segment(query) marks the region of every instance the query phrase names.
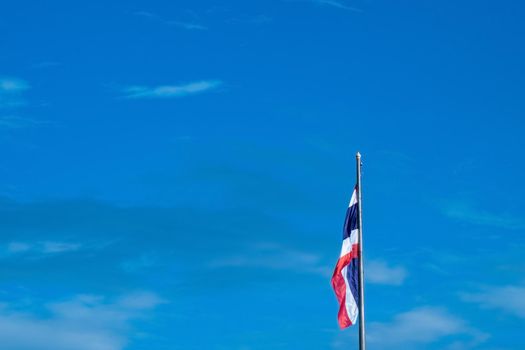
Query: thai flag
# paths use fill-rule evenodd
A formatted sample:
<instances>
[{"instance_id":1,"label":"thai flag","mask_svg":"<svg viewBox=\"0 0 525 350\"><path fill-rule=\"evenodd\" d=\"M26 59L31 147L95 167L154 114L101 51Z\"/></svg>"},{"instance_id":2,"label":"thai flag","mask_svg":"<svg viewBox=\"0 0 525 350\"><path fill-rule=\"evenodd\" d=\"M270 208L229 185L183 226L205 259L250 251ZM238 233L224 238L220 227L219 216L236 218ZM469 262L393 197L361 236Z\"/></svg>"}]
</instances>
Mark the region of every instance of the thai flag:
<instances>
[{"instance_id":1,"label":"thai flag","mask_svg":"<svg viewBox=\"0 0 525 350\"><path fill-rule=\"evenodd\" d=\"M339 303L338 321L340 328L345 328L352 325L356 322L358 315L359 294L358 290L359 258L358 211L357 190L357 185L354 189L348 208L344 225L342 249L333 274L331 282Z\"/></svg>"}]
</instances>

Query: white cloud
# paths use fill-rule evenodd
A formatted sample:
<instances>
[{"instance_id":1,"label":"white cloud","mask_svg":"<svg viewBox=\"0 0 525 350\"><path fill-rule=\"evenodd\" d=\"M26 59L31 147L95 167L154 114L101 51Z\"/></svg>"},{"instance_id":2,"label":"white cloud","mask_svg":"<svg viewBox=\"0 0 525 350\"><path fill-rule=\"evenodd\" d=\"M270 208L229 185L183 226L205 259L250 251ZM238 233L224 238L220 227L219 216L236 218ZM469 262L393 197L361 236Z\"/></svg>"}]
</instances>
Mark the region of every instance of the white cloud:
<instances>
[{"instance_id":1,"label":"white cloud","mask_svg":"<svg viewBox=\"0 0 525 350\"><path fill-rule=\"evenodd\" d=\"M244 24L248 24L261 25L273 21L273 19L272 18L265 15L249 16L244 15L240 15L238 16L227 20L225 21L229 23Z\"/></svg>"},{"instance_id":2,"label":"white cloud","mask_svg":"<svg viewBox=\"0 0 525 350\"><path fill-rule=\"evenodd\" d=\"M304 273L308 273L326 277L331 277L336 261L333 261L333 266L324 264L321 256L315 253L299 250L273 243L258 243L251 246L247 252L224 257L211 261L208 265L213 268L261 268L277 270L286 270ZM366 263L365 278L368 283L387 285L401 285L404 281L407 275L406 271L403 267L397 266L390 266L382 261L373 260Z\"/></svg>"},{"instance_id":3,"label":"white cloud","mask_svg":"<svg viewBox=\"0 0 525 350\"><path fill-rule=\"evenodd\" d=\"M50 254L66 252L78 250L81 246L81 245L77 243L55 242L48 241L46 242L42 242L41 245L41 251L45 254Z\"/></svg>"},{"instance_id":4,"label":"white cloud","mask_svg":"<svg viewBox=\"0 0 525 350\"><path fill-rule=\"evenodd\" d=\"M28 118L24 118L16 116L8 115L10 116L4 116L0 117L0 129L20 129L36 127L43 126L51 125L53 122L39 120ZM1 99L1 95L0 98Z\"/></svg>"},{"instance_id":5,"label":"white cloud","mask_svg":"<svg viewBox=\"0 0 525 350\"><path fill-rule=\"evenodd\" d=\"M167 21L166 24L171 25L172 25L188 30L205 30L209 29L207 27L196 23L179 21Z\"/></svg>"},{"instance_id":6,"label":"white cloud","mask_svg":"<svg viewBox=\"0 0 525 350\"><path fill-rule=\"evenodd\" d=\"M0 109L7 110L13 110L25 105L26 101L23 94L30 88L29 84L24 80L13 78L0 78ZM5 115L0 117L0 129L22 129L43 126L53 124L52 122L44 120L40 120L29 118L20 117L15 115Z\"/></svg>"},{"instance_id":7,"label":"white cloud","mask_svg":"<svg viewBox=\"0 0 525 350\"><path fill-rule=\"evenodd\" d=\"M9 252L14 253L18 253L27 251L31 249L31 245L27 244L28 243L16 242L12 242L8 244L7 249Z\"/></svg>"},{"instance_id":8,"label":"white cloud","mask_svg":"<svg viewBox=\"0 0 525 350\"><path fill-rule=\"evenodd\" d=\"M169 98L182 97L206 92L218 88L223 82L216 80L208 80L206 81L200 81L179 85L166 85L153 87L143 86L130 86L123 89L124 97L129 98Z\"/></svg>"},{"instance_id":9,"label":"white cloud","mask_svg":"<svg viewBox=\"0 0 525 350\"><path fill-rule=\"evenodd\" d=\"M209 29L206 26L192 22L186 21L167 20L156 14L146 11L138 11L134 13L137 17L138 16L159 22L165 25L171 26L175 26L183 29L190 30L205 30Z\"/></svg>"},{"instance_id":10,"label":"white cloud","mask_svg":"<svg viewBox=\"0 0 525 350\"><path fill-rule=\"evenodd\" d=\"M308 2L322 6L327 6L343 10L351 11L356 12L364 12L360 9L349 5L344 1L338 0L286 0L284 1L295 2Z\"/></svg>"},{"instance_id":11,"label":"white cloud","mask_svg":"<svg viewBox=\"0 0 525 350\"><path fill-rule=\"evenodd\" d=\"M52 61L41 61L43 62L38 62L31 65L31 68L36 69L42 69L56 67L61 65L61 63L60 62Z\"/></svg>"},{"instance_id":12,"label":"white cloud","mask_svg":"<svg viewBox=\"0 0 525 350\"><path fill-rule=\"evenodd\" d=\"M494 309L498 309L521 318L525 318L525 286L521 286L507 285L509 286L488 287L477 293L462 293L461 296L464 301L476 303L485 308Z\"/></svg>"},{"instance_id":13,"label":"white cloud","mask_svg":"<svg viewBox=\"0 0 525 350\"><path fill-rule=\"evenodd\" d=\"M165 300L161 298L157 295L153 293L147 292L136 292L138 293L129 294L124 296L120 298L119 303L121 306L131 309L149 309L166 302Z\"/></svg>"},{"instance_id":14,"label":"white cloud","mask_svg":"<svg viewBox=\"0 0 525 350\"><path fill-rule=\"evenodd\" d=\"M428 307L424 307L411 310L407 312L397 315L392 322L383 323L375 322L370 324L369 340L371 343L390 344L399 344L416 343L423 344L433 342L443 337L464 332L466 327L462 320L449 314L444 310L438 308Z\"/></svg>"},{"instance_id":15,"label":"white cloud","mask_svg":"<svg viewBox=\"0 0 525 350\"><path fill-rule=\"evenodd\" d=\"M331 275L331 269L321 263L321 256L312 253L293 249L272 243L260 243L251 247L249 251L243 254L239 254L214 260L209 263L210 268L262 268L276 270L285 270L302 273L308 273L328 277Z\"/></svg>"},{"instance_id":16,"label":"white cloud","mask_svg":"<svg viewBox=\"0 0 525 350\"><path fill-rule=\"evenodd\" d=\"M157 18L159 17L155 14L147 11L137 11L133 13L134 15L147 18Z\"/></svg>"},{"instance_id":17,"label":"white cloud","mask_svg":"<svg viewBox=\"0 0 525 350\"><path fill-rule=\"evenodd\" d=\"M525 221L521 218L505 213L493 213L478 209L467 202L461 201L449 201L442 204L440 208L444 215L450 218L478 225L482 225L496 227L507 229L525 229Z\"/></svg>"},{"instance_id":18,"label":"white cloud","mask_svg":"<svg viewBox=\"0 0 525 350\"><path fill-rule=\"evenodd\" d=\"M361 12L363 11L359 9L348 5L340 1L332 0L310 0L313 2L322 5L330 6L341 9L357 12Z\"/></svg>"},{"instance_id":19,"label":"white cloud","mask_svg":"<svg viewBox=\"0 0 525 350\"><path fill-rule=\"evenodd\" d=\"M377 347L384 348L393 348L398 347L406 349L413 347L419 347L442 340L448 337L459 336L470 338L468 342L471 345L482 343L488 336L468 326L466 322L460 318L451 314L445 309L434 307L420 307L397 315L391 322L374 322L370 324L367 338L369 342ZM458 339L452 339L453 343Z\"/></svg>"},{"instance_id":20,"label":"white cloud","mask_svg":"<svg viewBox=\"0 0 525 350\"><path fill-rule=\"evenodd\" d=\"M366 261L365 272L365 278L368 283L387 285L393 285L398 286L402 284L407 276L407 272L406 269L400 266L390 266L383 261L377 260L373 260L369 261Z\"/></svg>"},{"instance_id":21,"label":"white cloud","mask_svg":"<svg viewBox=\"0 0 525 350\"><path fill-rule=\"evenodd\" d=\"M0 78L0 108L11 108L18 107L24 104L25 102L21 96L23 92L29 89L29 84L23 80L14 78Z\"/></svg>"},{"instance_id":22,"label":"white cloud","mask_svg":"<svg viewBox=\"0 0 525 350\"><path fill-rule=\"evenodd\" d=\"M0 310L0 343L2 347L11 350L30 350L34 349L45 350L121 350L126 346L131 329L130 322L144 317L147 313L164 301L155 294L147 292L141 292L123 296L114 300L108 301L105 297L88 295L80 295L66 301L51 303L44 305L48 315L44 316L18 310L10 305L4 305Z\"/></svg>"},{"instance_id":23,"label":"white cloud","mask_svg":"<svg viewBox=\"0 0 525 350\"><path fill-rule=\"evenodd\" d=\"M158 256L154 253L144 253L139 256L122 262L120 266L125 272L132 273L143 272L151 268L156 267L161 264Z\"/></svg>"},{"instance_id":24,"label":"white cloud","mask_svg":"<svg viewBox=\"0 0 525 350\"><path fill-rule=\"evenodd\" d=\"M1 78L0 81L0 92L5 93L14 93L23 91L29 89L29 85L24 81L19 79L9 78Z\"/></svg>"},{"instance_id":25,"label":"white cloud","mask_svg":"<svg viewBox=\"0 0 525 350\"><path fill-rule=\"evenodd\" d=\"M46 255L62 253L74 251L78 250L83 246L78 243L64 242L48 241L36 242L36 243L18 242L14 241L7 244L6 250L9 255L14 255L24 253L29 253L39 255Z\"/></svg>"}]
</instances>

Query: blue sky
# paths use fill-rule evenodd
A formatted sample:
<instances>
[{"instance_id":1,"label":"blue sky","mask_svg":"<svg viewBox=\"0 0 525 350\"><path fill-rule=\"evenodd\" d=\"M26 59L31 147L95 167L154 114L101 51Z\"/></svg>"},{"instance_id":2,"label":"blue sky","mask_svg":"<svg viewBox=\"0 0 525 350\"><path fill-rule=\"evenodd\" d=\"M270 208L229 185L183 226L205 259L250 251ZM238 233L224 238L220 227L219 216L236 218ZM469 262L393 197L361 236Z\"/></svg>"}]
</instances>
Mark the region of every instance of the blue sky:
<instances>
[{"instance_id":1,"label":"blue sky","mask_svg":"<svg viewBox=\"0 0 525 350\"><path fill-rule=\"evenodd\" d=\"M523 350L525 321L525 215L524 112L523 87L525 82L524 5L516 1L483 2L475 1L274 0L260 1L20 1L3 4L0 17L0 344L10 350L357 349L357 328L340 331L336 323L337 303L329 282L340 248L343 219L355 177L355 151L363 153L363 206L368 340L370 349Z\"/></svg>"}]
</instances>

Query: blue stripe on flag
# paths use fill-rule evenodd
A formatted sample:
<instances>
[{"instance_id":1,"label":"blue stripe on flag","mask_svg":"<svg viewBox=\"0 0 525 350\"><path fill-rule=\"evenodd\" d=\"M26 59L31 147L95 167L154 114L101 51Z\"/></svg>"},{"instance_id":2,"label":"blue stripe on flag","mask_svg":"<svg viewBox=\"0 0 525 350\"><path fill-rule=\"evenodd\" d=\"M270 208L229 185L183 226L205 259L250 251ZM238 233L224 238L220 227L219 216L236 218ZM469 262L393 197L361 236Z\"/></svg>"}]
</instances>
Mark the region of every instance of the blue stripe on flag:
<instances>
[{"instance_id":1,"label":"blue stripe on flag","mask_svg":"<svg viewBox=\"0 0 525 350\"><path fill-rule=\"evenodd\" d=\"M358 203L355 203L347 209L347 212L344 225L343 234L343 240L349 237L350 237L351 231L357 229L358 223L357 224L357 219Z\"/></svg>"},{"instance_id":2,"label":"blue stripe on flag","mask_svg":"<svg viewBox=\"0 0 525 350\"><path fill-rule=\"evenodd\" d=\"M359 257L352 259L350 263L347 268L347 278L351 292L354 298L357 305L359 305L358 279ZM349 297L347 294L347 298Z\"/></svg>"}]
</instances>

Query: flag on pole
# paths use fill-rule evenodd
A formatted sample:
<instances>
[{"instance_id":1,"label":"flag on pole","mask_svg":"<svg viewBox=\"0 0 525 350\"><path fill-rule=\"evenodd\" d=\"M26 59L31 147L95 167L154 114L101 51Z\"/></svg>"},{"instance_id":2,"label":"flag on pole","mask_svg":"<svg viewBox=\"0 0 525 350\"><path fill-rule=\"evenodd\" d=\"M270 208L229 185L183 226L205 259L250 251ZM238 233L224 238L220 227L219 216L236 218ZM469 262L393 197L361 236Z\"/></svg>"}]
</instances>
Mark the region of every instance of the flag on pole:
<instances>
[{"instance_id":1,"label":"flag on pole","mask_svg":"<svg viewBox=\"0 0 525 350\"><path fill-rule=\"evenodd\" d=\"M340 328L345 328L355 324L358 316L359 304L359 251L358 204L357 185L354 189L347 211L343 232L343 240L341 252L334 271L331 282L339 303L338 321Z\"/></svg>"}]
</instances>

